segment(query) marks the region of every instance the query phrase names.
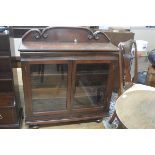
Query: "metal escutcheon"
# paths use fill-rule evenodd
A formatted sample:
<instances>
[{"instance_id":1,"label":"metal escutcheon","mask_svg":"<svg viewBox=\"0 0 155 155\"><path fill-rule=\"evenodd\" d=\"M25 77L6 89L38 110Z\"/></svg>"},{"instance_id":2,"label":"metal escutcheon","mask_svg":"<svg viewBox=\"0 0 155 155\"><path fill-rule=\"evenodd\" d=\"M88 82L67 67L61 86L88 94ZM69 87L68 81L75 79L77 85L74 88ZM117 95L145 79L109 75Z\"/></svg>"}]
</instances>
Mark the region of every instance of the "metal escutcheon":
<instances>
[{"instance_id":1,"label":"metal escutcheon","mask_svg":"<svg viewBox=\"0 0 155 155\"><path fill-rule=\"evenodd\" d=\"M0 119L3 119L3 117L0 113Z\"/></svg>"}]
</instances>

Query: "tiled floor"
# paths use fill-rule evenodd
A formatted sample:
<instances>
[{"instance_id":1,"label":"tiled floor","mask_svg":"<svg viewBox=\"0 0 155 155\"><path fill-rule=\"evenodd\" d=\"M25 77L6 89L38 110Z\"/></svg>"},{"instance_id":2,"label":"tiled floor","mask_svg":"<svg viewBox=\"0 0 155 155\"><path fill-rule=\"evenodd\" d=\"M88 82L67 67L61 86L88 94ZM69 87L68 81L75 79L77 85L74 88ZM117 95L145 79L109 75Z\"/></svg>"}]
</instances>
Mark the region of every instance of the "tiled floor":
<instances>
[{"instance_id":1,"label":"tiled floor","mask_svg":"<svg viewBox=\"0 0 155 155\"><path fill-rule=\"evenodd\" d=\"M65 124L57 125L52 125L44 126L40 126L39 129L103 129L104 127L102 121L101 123L93 122L89 122L87 123L79 123L67 124L63 125ZM23 129L27 129L30 128L26 125L25 124L23 120L22 130Z\"/></svg>"}]
</instances>

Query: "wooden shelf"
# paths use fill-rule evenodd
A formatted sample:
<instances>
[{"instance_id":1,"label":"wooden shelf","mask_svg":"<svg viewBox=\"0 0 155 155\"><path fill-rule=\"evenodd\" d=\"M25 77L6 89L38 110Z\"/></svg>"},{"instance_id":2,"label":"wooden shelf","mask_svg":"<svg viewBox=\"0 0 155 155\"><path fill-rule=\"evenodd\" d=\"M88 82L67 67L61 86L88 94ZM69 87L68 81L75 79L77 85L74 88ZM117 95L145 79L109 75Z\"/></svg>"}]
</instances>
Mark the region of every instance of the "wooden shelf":
<instances>
[{"instance_id":1,"label":"wooden shelf","mask_svg":"<svg viewBox=\"0 0 155 155\"><path fill-rule=\"evenodd\" d=\"M63 88L67 87L67 77L65 76L61 76L63 77L59 76L50 76L50 78L46 77L48 76L43 77L40 75L41 76L33 77L31 80L31 85L32 89L43 88Z\"/></svg>"},{"instance_id":2,"label":"wooden shelf","mask_svg":"<svg viewBox=\"0 0 155 155\"><path fill-rule=\"evenodd\" d=\"M12 74L9 72L2 72L4 73L0 73L0 81L3 81L12 80Z\"/></svg>"},{"instance_id":3,"label":"wooden shelf","mask_svg":"<svg viewBox=\"0 0 155 155\"><path fill-rule=\"evenodd\" d=\"M73 107L76 108L87 108L99 106L103 106L103 99L102 102L100 101L101 102L97 102L96 96L84 96L74 99L73 103Z\"/></svg>"},{"instance_id":4,"label":"wooden shelf","mask_svg":"<svg viewBox=\"0 0 155 155\"><path fill-rule=\"evenodd\" d=\"M61 98L66 98L67 90L66 88L34 88L36 89L32 89L32 98L35 99L46 99ZM85 87L84 89L80 87L78 88L76 88L76 93L73 95L75 95L74 98L79 97L89 96L93 96L97 95L96 92L97 94L97 89L100 88L104 88L104 86L91 86L89 87Z\"/></svg>"},{"instance_id":5,"label":"wooden shelf","mask_svg":"<svg viewBox=\"0 0 155 155\"><path fill-rule=\"evenodd\" d=\"M108 75L108 71L104 71L103 70L99 71L77 71L76 75ZM55 76L56 75L65 76L69 75L66 73L43 73L42 76ZM39 73L34 72L32 74L31 72L31 77L36 76L40 76L42 75L38 72Z\"/></svg>"},{"instance_id":6,"label":"wooden shelf","mask_svg":"<svg viewBox=\"0 0 155 155\"><path fill-rule=\"evenodd\" d=\"M0 58L10 58L10 54L9 51L0 51Z\"/></svg>"},{"instance_id":7,"label":"wooden shelf","mask_svg":"<svg viewBox=\"0 0 155 155\"><path fill-rule=\"evenodd\" d=\"M77 71L76 75L108 75L108 71L104 71L103 70L99 71Z\"/></svg>"},{"instance_id":8,"label":"wooden shelf","mask_svg":"<svg viewBox=\"0 0 155 155\"><path fill-rule=\"evenodd\" d=\"M37 89L32 89L32 98L35 99L46 99L61 98L66 98L67 89L63 88L35 88Z\"/></svg>"},{"instance_id":9,"label":"wooden shelf","mask_svg":"<svg viewBox=\"0 0 155 155\"><path fill-rule=\"evenodd\" d=\"M17 95L14 89L13 71L11 55L10 46L9 34L7 34L3 33L5 34L0 34L0 114L2 118L0 120L0 128L20 128L21 117L21 113L18 112L21 111L20 105L21 106L19 101L16 99Z\"/></svg>"},{"instance_id":10,"label":"wooden shelf","mask_svg":"<svg viewBox=\"0 0 155 155\"><path fill-rule=\"evenodd\" d=\"M33 99L32 101L33 107L33 111L35 112L50 111L65 110L67 109L67 105L66 100L65 98L53 98L55 99L50 100L52 99Z\"/></svg>"},{"instance_id":11,"label":"wooden shelf","mask_svg":"<svg viewBox=\"0 0 155 155\"><path fill-rule=\"evenodd\" d=\"M14 103L14 96L13 92L5 92L7 93L2 92L4 93L0 93L0 108L1 108L5 107L4 108L8 107L12 107Z\"/></svg>"},{"instance_id":12,"label":"wooden shelf","mask_svg":"<svg viewBox=\"0 0 155 155\"><path fill-rule=\"evenodd\" d=\"M67 76L69 74L65 73L54 73L50 74L44 73L43 74L37 73L33 73L32 72L31 77L44 76Z\"/></svg>"}]
</instances>

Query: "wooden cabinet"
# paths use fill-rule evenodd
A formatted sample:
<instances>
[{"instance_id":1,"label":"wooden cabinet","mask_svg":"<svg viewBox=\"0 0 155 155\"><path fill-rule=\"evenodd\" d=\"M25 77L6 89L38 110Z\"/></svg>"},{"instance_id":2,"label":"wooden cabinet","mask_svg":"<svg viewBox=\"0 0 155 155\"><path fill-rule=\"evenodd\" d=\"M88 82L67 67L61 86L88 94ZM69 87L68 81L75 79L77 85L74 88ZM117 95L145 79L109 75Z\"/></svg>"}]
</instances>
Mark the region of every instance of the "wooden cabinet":
<instances>
[{"instance_id":1,"label":"wooden cabinet","mask_svg":"<svg viewBox=\"0 0 155 155\"><path fill-rule=\"evenodd\" d=\"M154 87L155 87L155 67L154 67L151 65L149 65L148 70L146 81L146 85L148 85Z\"/></svg>"},{"instance_id":2,"label":"wooden cabinet","mask_svg":"<svg viewBox=\"0 0 155 155\"><path fill-rule=\"evenodd\" d=\"M23 78L24 94L25 98L26 124L31 125L35 125L75 121L86 120L96 120L101 119L108 113L109 107L109 103L114 86L115 81L116 82L119 93L121 92L121 68L119 67L121 63L120 54L117 48L111 44L109 39L103 32L93 33L89 29L76 27L77 28L65 27L57 27L53 28L51 27L45 29L41 32L38 30L30 30L23 36L20 50Z\"/></svg>"},{"instance_id":3,"label":"wooden cabinet","mask_svg":"<svg viewBox=\"0 0 155 155\"><path fill-rule=\"evenodd\" d=\"M0 128L20 128L20 122L21 118L20 111L20 106L18 102L16 101L16 97L14 89L13 75L12 71L11 56L9 40L9 36L8 34L0 33Z\"/></svg>"}]
</instances>

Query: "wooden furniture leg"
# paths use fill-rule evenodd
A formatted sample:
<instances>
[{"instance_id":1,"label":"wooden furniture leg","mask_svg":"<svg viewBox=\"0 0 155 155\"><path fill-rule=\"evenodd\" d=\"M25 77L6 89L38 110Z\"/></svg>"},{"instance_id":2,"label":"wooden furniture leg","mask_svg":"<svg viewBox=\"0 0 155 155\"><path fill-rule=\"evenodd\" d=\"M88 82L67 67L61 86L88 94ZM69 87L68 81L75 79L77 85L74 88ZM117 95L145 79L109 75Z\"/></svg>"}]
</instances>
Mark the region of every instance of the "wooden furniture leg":
<instances>
[{"instance_id":1,"label":"wooden furniture leg","mask_svg":"<svg viewBox=\"0 0 155 155\"><path fill-rule=\"evenodd\" d=\"M109 123L112 124L112 123L117 116L116 111L114 111L114 112L109 120Z\"/></svg>"}]
</instances>

